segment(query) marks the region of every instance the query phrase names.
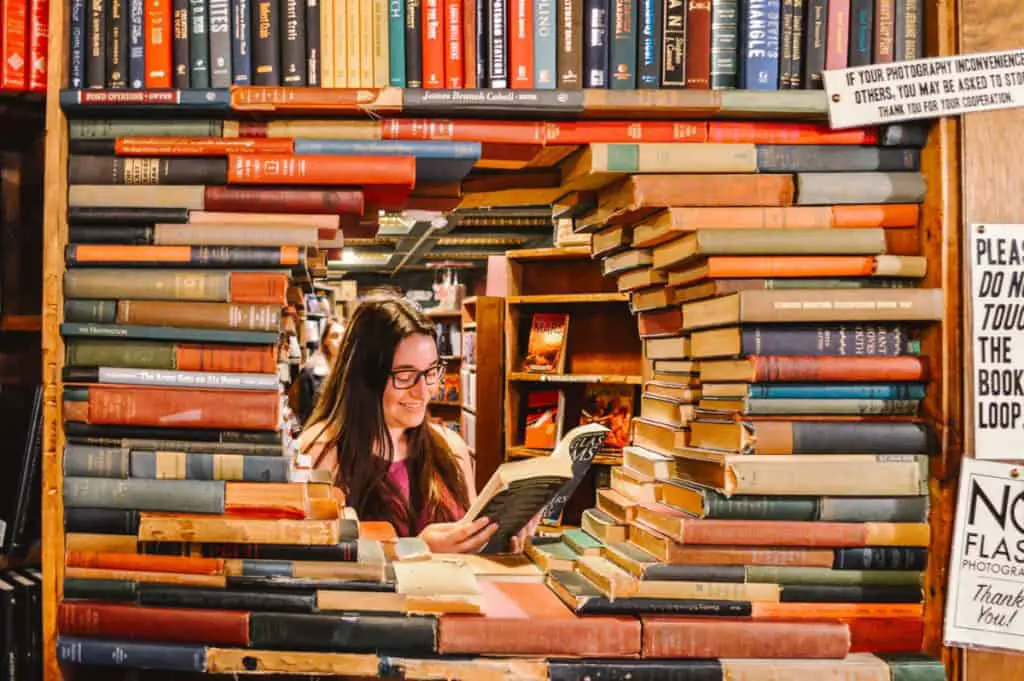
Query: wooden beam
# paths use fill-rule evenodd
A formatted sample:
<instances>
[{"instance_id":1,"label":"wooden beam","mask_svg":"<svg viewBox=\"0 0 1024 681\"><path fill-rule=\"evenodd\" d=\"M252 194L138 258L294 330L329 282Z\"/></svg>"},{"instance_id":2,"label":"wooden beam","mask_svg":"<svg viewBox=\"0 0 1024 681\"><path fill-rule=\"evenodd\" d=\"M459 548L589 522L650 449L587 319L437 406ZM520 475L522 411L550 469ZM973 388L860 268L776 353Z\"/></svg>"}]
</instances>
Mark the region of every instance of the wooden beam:
<instances>
[{"instance_id":1,"label":"wooden beam","mask_svg":"<svg viewBox=\"0 0 1024 681\"><path fill-rule=\"evenodd\" d=\"M966 114L962 123L962 198L963 209L962 240L967 244L967 228L973 223L989 222L1024 223L1024 197L1019 190L1020 179L1019 164L1024 155L1024 115L1019 108L999 111ZM960 54L1020 48L1020 36L1024 33L1024 4L1017 0L963 0L960 4L959 27ZM971 681L1010 680L1024 678L1021 656L971 650L965 651L961 674L949 679ZM973 422L971 374L972 348L968 319L965 314L963 330L963 373L968 380L963 416L968 452L973 452Z\"/></svg>"},{"instance_id":2,"label":"wooden beam","mask_svg":"<svg viewBox=\"0 0 1024 681\"><path fill-rule=\"evenodd\" d=\"M46 110L46 138L44 188L43 261L42 361L44 408L42 443L42 558L41 563L44 580L42 594L43 627L42 636L44 678L48 681L58 681L64 677L57 656L57 607L62 595L64 563L63 488L62 456L64 445L61 404L64 345L59 331L63 305L64 251L67 239L67 174L68 146L67 123L59 104L58 94L67 82L67 10L69 2L49 2L48 76Z\"/></svg>"}]
</instances>

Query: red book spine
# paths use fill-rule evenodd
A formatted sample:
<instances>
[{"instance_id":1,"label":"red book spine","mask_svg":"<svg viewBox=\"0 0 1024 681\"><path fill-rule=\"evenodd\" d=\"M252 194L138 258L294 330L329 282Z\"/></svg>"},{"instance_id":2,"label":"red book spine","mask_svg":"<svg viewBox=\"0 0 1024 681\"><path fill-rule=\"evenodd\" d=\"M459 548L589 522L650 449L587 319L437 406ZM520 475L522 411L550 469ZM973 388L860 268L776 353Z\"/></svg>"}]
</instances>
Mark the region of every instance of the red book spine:
<instances>
[{"instance_id":1,"label":"red book spine","mask_svg":"<svg viewBox=\"0 0 1024 681\"><path fill-rule=\"evenodd\" d=\"M133 605L84 601L65 601L58 605L58 630L62 635L132 640L187 643L247 647L249 642L249 613L239 611L149 607Z\"/></svg>"},{"instance_id":2,"label":"red book spine","mask_svg":"<svg viewBox=\"0 0 1024 681\"><path fill-rule=\"evenodd\" d=\"M26 72L27 50L27 0L1 0L0 5L0 44L2 44L2 63L0 63L0 89L23 91L27 88Z\"/></svg>"},{"instance_id":3,"label":"red book spine","mask_svg":"<svg viewBox=\"0 0 1024 681\"><path fill-rule=\"evenodd\" d=\"M172 62L171 53L172 21L171 0L146 0L144 14L145 88L150 89L172 87Z\"/></svg>"},{"instance_id":4,"label":"red book spine","mask_svg":"<svg viewBox=\"0 0 1024 681\"><path fill-rule=\"evenodd\" d=\"M846 130L832 130L828 126L810 123L759 121L713 121L708 123L708 142L718 143L779 144L793 145L798 144L873 145L878 144L878 132L876 128L858 128Z\"/></svg>"},{"instance_id":5,"label":"red book spine","mask_svg":"<svg viewBox=\"0 0 1024 681\"><path fill-rule=\"evenodd\" d=\"M89 385L88 422L95 425L124 425L187 428L206 428L232 430L273 430L278 427L280 406L277 394L272 392L204 389L186 390L137 386Z\"/></svg>"},{"instance_id":6,"label":"red book spine","mask_svg":"<svg viewBox=\"0 0 1024 681\"><path fill-rule=\"evenodd\" d=\"M260 153L289 154L294 151L293 140L284 138L200 138L178 137L127 137L115 139L115 154L121 156L159 157L166 156L223 156L240 153Z\"/></svg>"},{"instance_id":7,"label":"red book spine","mask_svg":"<svg viewBox=\"0 0 1024 681\"><path fill-rule=\"evenodd\" d=\"M364 207L363 191L348 189L331 190L309 189L285 189L270 187L249 188L220 186L207 186L205 190L205 211L221 212L276 213L285 212L307 214L351 214L362 215Z\"/></svg>"},{"instance_id":8,"label":"red book spine","mask_svg":"<svg viewBox=\"0 0 1024 681\"><path fill-rule=\"evenodd\" d=\"M700 143L708 141L708 123L699 121L566 121L545 123L546 129L545 139L548 144L564 144L568 145L598 143L655 143L688 142Z\"/></svg>"},{"instance_id":9,"label":"red book spine","mask_svg":"<svg viewBox=\"0 0 1024 681\"><path fill-rule=\"evenodd\" d=\"M531 0L512 0L509 4L509 63L510 87L514 89L529 89L534 87L533 42L533 25L532 4Z\"/></svg>"},{"instance_id":10,"label":"red book spine","mask_svg":"<svg viewBox=\"0 0 1024 681\"><path fill-rule=\"evenodd\" d=\"M462 52L464 73L463 78L463 88L478 88L476 65L477 53L476 37L478 29L476 23L476 0L462 0L462 22L459 27L463 38Z\"/></svg>"},{"instance_id":11,"label":"red book spine","mask_svg":"<svg viewBox=\"0 0 1024 681\"><path fill-rule=\"evenodd\" d=\"M686 31L685 62L686 87L690 89L710 89L710 77L711 61L708 57L711 53L711 31L712 27L711 14L711 0L689 0L687 8Z\"/></svg>"},{"instance_id":12,"label":"red book spine","mask_svg":"<svg viewBox=\"0 0 1024 681\"><path fill-rule=\"evenodd\" d=\"M825 69L842 69L847 67L848 60L850 0L829 0L827 20L826 60Z\"/></svg>"},{"instance_id":13,"label":"red book spine","mask_svg":"<svg viewBox=\"0 0 1024 681\"><path fill-rule=\"evenodd\" d=\"M460 89L465 87L464 68L463 0L444 0L445 14L445 87L452 89Z\"/></svg>"},{"instance_id":14,"label":"red book spine","mask_svg":"<svg viewBox=\"0 0 1024 681\"><path fill-rule=\"evenodd\" d=\"M29 23L28 48L29 60L27 77L29 90L35 92L46 92L48 71L47 65L49 0L29 0L28 10L29 14Z\"/></svg>"},{"instance_id":15,"label":"red book spine","mask_svg":"<svg viewBox=\"0 0 1024 681\"><path fill-rule=\"evenodd\" d=\"M422 65L423 87L427 89L441 89L445 87L445 51L444 28L442 21L442 6L445 0L422 0Z\"/></svg>"},{"instance_id":16,"label":"red book spine","mask_svg":"<svg viewBox=\"0 0 1024 681\"><path fill-rule=\"evenodd\" d=\"M756 356L749 359L753 372L752 382L897 382L902 381L913 382L927 380L926 365L920 357L912 356L884 357L860 357L856 356L834 357L817 356L813 357L789 356Z\"/></svg>"},{"instance_id":17,"label":"red book spine","mask_svg":"<svg viewBox=\"0 0 1024 681\"><path fill-rule=\"evenodd\" d=\"M387 184L415 186L416 176L416 159L410 156L357 156L301 155L252 153L228 155L228 184L300 184L348 186Z\"/></svg>"},{"instance_id":18,"label":"red book spine","mask_svg":"<svg viewBox=\"0 0 1024 681\"><path fill-rule=\"evenodd\" d=\"M382 124L381 139L394 140L476 141L484 143L536 144L544 144L544 123L531 121L484 121L428 119L386 119Z\"/></svg>"}]
</instances>

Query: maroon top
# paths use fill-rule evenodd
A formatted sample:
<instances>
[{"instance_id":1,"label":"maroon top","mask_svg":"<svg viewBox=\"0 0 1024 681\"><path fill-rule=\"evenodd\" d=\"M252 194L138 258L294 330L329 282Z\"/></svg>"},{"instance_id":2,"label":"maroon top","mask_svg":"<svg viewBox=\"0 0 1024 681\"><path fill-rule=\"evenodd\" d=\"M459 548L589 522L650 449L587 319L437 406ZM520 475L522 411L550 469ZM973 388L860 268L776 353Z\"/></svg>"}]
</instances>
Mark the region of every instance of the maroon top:
<instances>
[{"instance_id":1,"label":"maroon top","mask_svg":"<svg viewBox=\"0 0 1024 681\"><path fill-rule=\"evenodd\" d=\"M391 481L399 490L404 500L408 503L410 496L410 484L407 460L394 462L389 466L388 476ZM404 537L417 535L424 527L434 521L427 515L426 509L423 509L416 521L416 527L412 528L407 527L405 523L400 520L396 520L395 527L397 534ZM444 502L455 520L461 519L465 512L445 487Z\"/></svg>"}]
</instances>

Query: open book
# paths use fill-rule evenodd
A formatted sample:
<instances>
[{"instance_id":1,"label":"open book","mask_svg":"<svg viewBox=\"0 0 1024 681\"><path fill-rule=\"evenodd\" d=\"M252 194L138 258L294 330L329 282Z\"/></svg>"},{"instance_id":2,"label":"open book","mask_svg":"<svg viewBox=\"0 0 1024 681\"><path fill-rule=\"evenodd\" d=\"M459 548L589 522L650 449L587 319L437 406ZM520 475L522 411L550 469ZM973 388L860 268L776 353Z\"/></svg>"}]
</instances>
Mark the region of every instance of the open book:
<instances>
[{"instance_id":1,"label":"open book","mask_svg":"<svg viewBox=\"0 0 1024 681\"><path fill-rule=\"evenodd\" d=\"M558 496L567 496L579 481L579 464L573 454L580 447L574 446L584 440L588 445L601 433L600 442L609 429L598 424L590 423L573 429L565 435L551 455L503 463L494 473L460 522L469 524L482 515L499 524L499 528L481 552L494 553L505 551L509 541L537 514ZM598 441L594 451L601 446Z\"/></svg>"}]
</instances>

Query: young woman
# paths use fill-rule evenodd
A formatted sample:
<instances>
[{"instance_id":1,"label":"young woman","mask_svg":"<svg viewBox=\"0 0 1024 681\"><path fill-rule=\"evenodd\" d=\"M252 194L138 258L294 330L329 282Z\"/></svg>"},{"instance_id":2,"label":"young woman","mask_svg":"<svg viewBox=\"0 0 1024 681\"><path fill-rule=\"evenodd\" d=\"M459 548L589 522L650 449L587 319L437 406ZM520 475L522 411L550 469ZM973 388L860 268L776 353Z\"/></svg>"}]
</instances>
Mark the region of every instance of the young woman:
<instances>
[{"instance_id":1,"label":"young woman","mask_svg":"<svg viewBox=\"0 0 1024 681\"><path fill-rule=\"evenodd\" d=\"M465 526L456 524L476 497L474 468L466 445L456 433L428 421L428 402L443 381L445 368L438 356L435 326L410 303L401 299L385 299L362 303L356 310L343 336L337 359L299 442L302 450L311 454L315 467L332 471L336 486L344 492L347 504L355 509L360 519L390 521L401 536L420 536L435 553L479 552L498 528L485 517ZM526 536L533 531L533 522L511 542L510 551L522 550Z\"/></svg>"},{"instance_id":2,"label":"young woman","mask_svg":"<svg viewBox=\"0 0 1024 681\"><path fill-rule=\"evenodd\" d=\"M298 402L296 416L300 424L305 424L310 416L317 401L325 380L338 353L344 328L341 322L337 318L332 318L326 322L320 338L318 350L313 354L302 368L297 378Z\"/></svg>"}]
</instances>

